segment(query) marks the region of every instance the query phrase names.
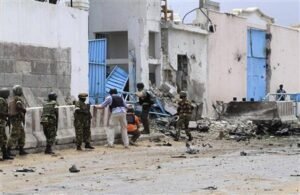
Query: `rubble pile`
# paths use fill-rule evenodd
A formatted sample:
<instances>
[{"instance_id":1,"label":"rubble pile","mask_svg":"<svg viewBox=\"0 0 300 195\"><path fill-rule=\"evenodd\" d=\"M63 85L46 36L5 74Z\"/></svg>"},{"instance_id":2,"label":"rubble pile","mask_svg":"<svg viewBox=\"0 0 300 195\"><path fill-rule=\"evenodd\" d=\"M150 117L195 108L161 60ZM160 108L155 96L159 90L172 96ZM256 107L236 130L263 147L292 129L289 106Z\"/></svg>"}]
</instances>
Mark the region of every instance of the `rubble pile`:
<instances>
[{"instance_id":1,"label":"rubble pile","mask_svg":"<svg viewBox=\"0 0 300 195\"><path fill-rule=\"evenodd\" d=\"M281 136L300 135L300 123L285 124L280 121L249 121L251 120L243 121L236 121L214 120L206 118L196 121L191 121L189 127L190 130L193 131L193 135L198 134L205 132L207 132L217 139L226 139L238 141L246 141L253 138L258 138L259 140L263 136ZM168 117L166 118L158 118L153 121L152 127L158 131L168 136L174 137L176 132L176 117Z\"/></svg>"}]
</instances>

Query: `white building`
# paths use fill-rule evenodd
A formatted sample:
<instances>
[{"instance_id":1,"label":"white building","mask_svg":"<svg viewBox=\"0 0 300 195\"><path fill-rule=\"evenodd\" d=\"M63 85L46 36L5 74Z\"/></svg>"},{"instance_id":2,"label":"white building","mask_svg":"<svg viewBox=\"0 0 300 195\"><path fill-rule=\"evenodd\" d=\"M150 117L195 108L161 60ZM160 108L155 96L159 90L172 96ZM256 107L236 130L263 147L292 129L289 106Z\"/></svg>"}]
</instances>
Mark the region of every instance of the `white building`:
<instances>
[{"instance_id":1,"label":"white building","mask_svg":"<svg viewBox=\"0 0 300 195\"><path fill-rule=\"evenodd\" d=\"M11 87L16 84L22 85L25 89L25 96L30 106L34 106L41 103L41 100L45 99L48 93L53 90L65 97L72 95L77 97L79 92L88 92L88 12L86 11L77 9L76 6L72 8L61 4L52 4L31 0L0 0L0 24L2 27L0 33L0 58L1 62L0 69L0 86Z\"/></svg>"},{"instance_id":2,"label":"white building","mask_svg":"<svg viewBox=\"0 0 300 195\"><path fill-rule=\"evenodd\" d=\"M161 63L160 18L161 20L160 12L161 0L121 0L90 0L89 31L89 39L106 38L107 40L107 64L111 66L119 65L129 73L129 87L131 91L135 91L135 86L137 82L143 82L148 88L150 79L155 84L160 86L161 80Z\"/></svg>"}]
</instances>

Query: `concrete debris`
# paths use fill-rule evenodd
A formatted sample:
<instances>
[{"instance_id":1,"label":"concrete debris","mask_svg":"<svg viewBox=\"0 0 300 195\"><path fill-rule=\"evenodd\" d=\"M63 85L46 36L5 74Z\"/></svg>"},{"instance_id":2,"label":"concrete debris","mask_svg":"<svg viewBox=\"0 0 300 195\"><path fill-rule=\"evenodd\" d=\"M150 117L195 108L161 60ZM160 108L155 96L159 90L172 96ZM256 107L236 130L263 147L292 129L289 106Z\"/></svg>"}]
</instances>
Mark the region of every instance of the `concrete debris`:
<instances>
[{"instance_id":1,"label":"concrete debris","mask_svg":"<svg viewBox=\"0 0 300 195\"><path fill-rule=\"evenodd\" d=\"M198 154L200 151L197 149L192 148L188 142L186 144L186 149L187 147L186 153L191 154Z\"/></svg>"},{"instance_id":2,"label":"concrete debris","mask_svg":"<svg viewBox=\"0 0 300 195\"><path fill-rule=\"evenodd\" d=\"M177 105L173 104L175 103L169 102L165 102L164 107L165 111L172 115L172 116L176 114L177 112Z\"/></svg>"},{"instance_id":3,"label":"concrete debris","mask_svg":"<svg viewBox=\"0 0 300 195\"><path fill-rule=\"evenodd\" d=\"M76 165L73 165L69 168L69 172L73 173L77 173L81 171L78 169L77 169Z\"/></svg>"},{"instance_id":4,"label":"concrete debris","mask_svg":"<svg viewBox=\"0 0 300 195\"><path fill-rule=\"evenodd\" d=\"M190 121L189 124L188 128L191 129L197 129L198 126L197 121Z\"/></svg>"},{"instance_id":5,"label":"concrete debris","mask_svg":"<svg viewBox=\"0 0 300 195\"><path fill-rule=\"evenodd\" d=\"M247 153L243 151L241 151L240 154L240 156L247 156Z\"/></svg>"},{"instance_id":6,"label":"concrete debris","mask_svg":"<svg viewBox=\"0 0 300 195\"><path fill-rule=\"evenodd\" d=\"M300 174L293 174L289 176L296 177L300 177Z\"/></svg>"}]
</instances>

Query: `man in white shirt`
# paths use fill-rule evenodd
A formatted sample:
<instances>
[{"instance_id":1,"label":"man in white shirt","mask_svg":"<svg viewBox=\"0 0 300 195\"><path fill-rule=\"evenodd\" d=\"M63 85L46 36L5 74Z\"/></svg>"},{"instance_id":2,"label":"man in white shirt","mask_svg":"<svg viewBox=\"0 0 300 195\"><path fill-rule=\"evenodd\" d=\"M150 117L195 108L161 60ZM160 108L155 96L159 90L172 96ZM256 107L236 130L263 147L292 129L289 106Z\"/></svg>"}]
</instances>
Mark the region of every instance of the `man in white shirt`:
<instances>
[{"instance_id":1,"label":"man in white shirt","mask_svg":"<svg viewBox=\"0 0 300 195\"><path fill-rule=\"evenodd\" d=\"M111 113L110 121L109 125L111 128L107 131L107 135L108 147L114 147L114 142L115 132L116 128L121 127L121 131L123 143L125 148L128 148L129 143L127 131L126 109L126 105L124 99L120 96L116 94L118 93L116 89L111 89L109 92L110 96L106 97L105 101L100 105L95 105L96 110L97 109L103 109L108 106L109 106Z\"/></svg>"}]
</instances>

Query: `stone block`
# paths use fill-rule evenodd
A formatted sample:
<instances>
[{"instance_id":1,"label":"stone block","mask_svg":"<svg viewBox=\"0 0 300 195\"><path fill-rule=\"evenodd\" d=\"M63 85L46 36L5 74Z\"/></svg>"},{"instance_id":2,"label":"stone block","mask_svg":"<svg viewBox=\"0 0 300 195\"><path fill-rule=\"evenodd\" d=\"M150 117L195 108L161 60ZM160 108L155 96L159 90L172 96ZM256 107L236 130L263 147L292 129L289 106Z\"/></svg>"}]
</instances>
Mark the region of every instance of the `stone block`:
<instances>
[{"instance_id":1,"label":"stone block","mask_svg":"<svg viewBox=\"0 0 300 195\"><path fill-rule=\"evenodd\" d=\"M10 43L3 43L3 57L6 59L16 59L17 57L17 55L19 51L18 45Z\"/></svg>"},{"instance_id":2,"label":"stone block","mask_svg":"<svg viewBox=\"0 0 300 195\"><path fill-rule=\"evenodd\" d=\"M198 124L197 123L196 121L189 121L189 123L188 128L191 129L197 129Z\"/></svg>"},{"instance_id":3,"label":"stone block","mask_svg":"<svg viewBox=\"0 0 300 195\"><path fill-rule=\"evenodd\" d=\"M12 86L17 84L22 85L23 81L22 83L23 79L23 75L22 74L14 73L5 73L5 86Z\"/></svg>"},{"instance_id":4,"label":"stone block","mask_svg":"<svg viewBox=\"0 0 300 195\"><path fill-rule=\"evenodd\" d=\"M23 78L23 84L25 87L42 88L51 88L56 87L56 75L24 75Z\"/></svg>"},{"instance_id":5,"label":"stone block","mask_svg":"<svg viewBox=\"0 0 300 195\"><path fill-rule=\"evenodd\" d=\"M63 97L65 97L60 89L55 88L54 87L51 91L55 92L57 95L57 101L59 105L66 105L65 98Z\"/></svg>"},{"instance_id":6,"label":"stone block","mask_svg":"<svg viewBox=\"0 0 300 195\"><path fill-rule=\"evenodd\" d=\"M0 72L0 86L5 86L5 73Z\"/></svg>"},{"instance_id":7,"label":"stone block","mask_svg":"<svg viewBox=\"0 0 300 195\"><path fill-rule=\"evenodd\" d=\"M0 72L3 73L13 73L14 71L15 60L0 59Z\"/></svg>"},{"instance_id":8,"label":"stone block","mask_svg":"<svg viewBox=\"0 0 300 195\"><path fill-rule=\"evenodd\" d=\"M55 73L53 71L52 74L67 75L71 75L71 63L69 62L60 62L58 63L57 64L57 69Z\"/></svg>"},{"instance_id":9,"label":"stone block","mask_svg":"<svg viewBox=\"0 0 300 195\"><path fill-rule=\"evenodd\" d=\"M49 62L45 61L34 61L31 66L33 67L31 67L32 71L32 74L38 74L47 75L51 74L50 66Z\"/></svg>"},{"instance_id":10,"label":"stone block","mask_svg":"<svg viewBox=\"0 0 300 195\"><path fill-rule=\"evenodd\" d=\"M59 62L65 62L70 63L71 61L71 48L67 48L61 49L63 48L59 48L55 50L55 59Z\"/></svg>"},{"instance_id":11,"label":"stone block","mask_svg":"<svg viewBox=\"0 0 300 195\"><path fill-rule=\"evenodd\" d=\"M28 74L32 73L31 72L31 61L24 61L18 60L17 62L16 60L15 67L15 73Z\"/></svg>"},{"instance_id":12,"label":"stone block","mask_svg":"<svg viewBox=\"0 0 300 195\"><path fill-rule=\"evenodd\" d=\"M28 105L30 106L28 107L33 107L38 105L38 103L36 99L36 94L35 96L30 88L23 87L23 93Z\"/></svg>"},{"instance_id":13,"label":"stone block","mask_svg":"<svg viewBox=\"0 0 300 195\"><path fill-rule=\"evenodd\" d=\"M71 84L71 76L69 76L57 75L57 87L60 88L69 88Z\"/></svg>"}]
</instances>

